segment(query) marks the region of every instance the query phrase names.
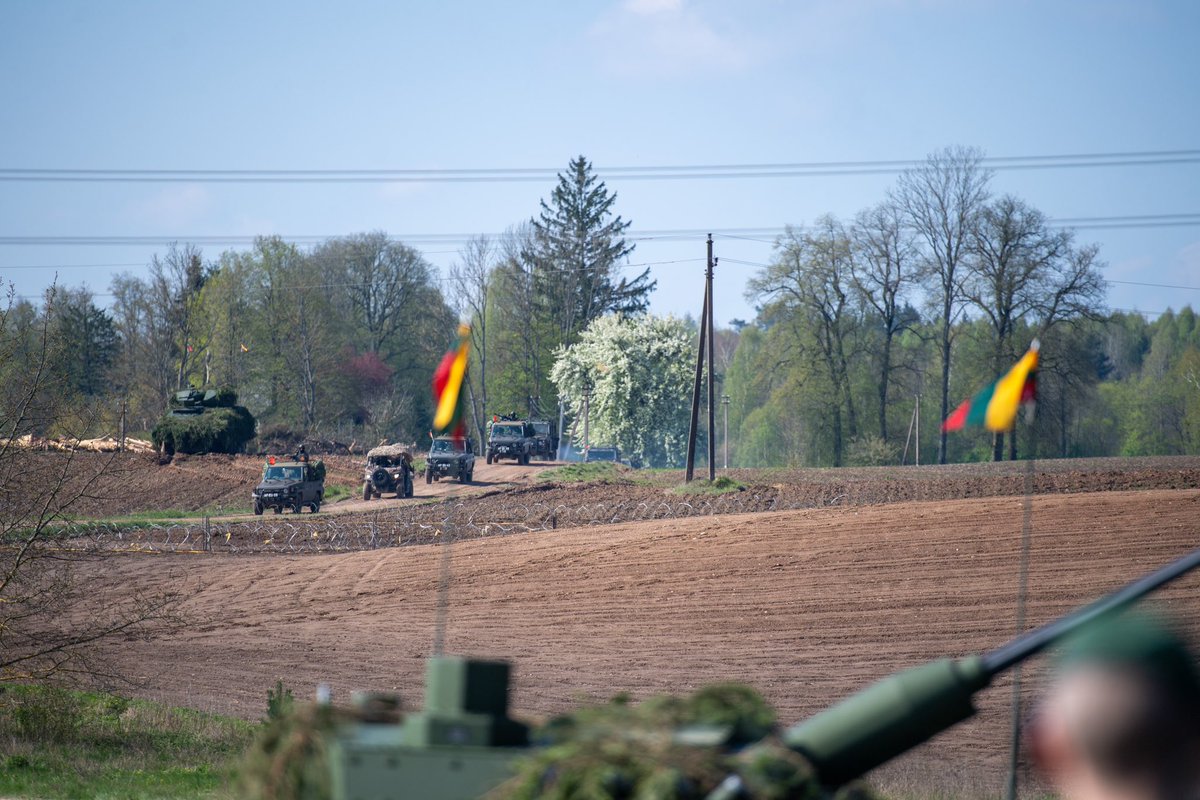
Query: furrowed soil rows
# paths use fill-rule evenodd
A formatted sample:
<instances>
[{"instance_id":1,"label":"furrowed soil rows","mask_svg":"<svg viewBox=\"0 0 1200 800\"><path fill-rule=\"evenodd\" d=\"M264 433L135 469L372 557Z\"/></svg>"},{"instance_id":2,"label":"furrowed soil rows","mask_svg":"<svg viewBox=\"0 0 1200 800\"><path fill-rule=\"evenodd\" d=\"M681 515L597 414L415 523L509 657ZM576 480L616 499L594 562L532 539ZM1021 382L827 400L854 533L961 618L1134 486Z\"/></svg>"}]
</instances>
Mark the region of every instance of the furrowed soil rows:
<instances>
[{"instance_id":1,"label":"furrowed soil rows","mask_svg":"<svg viewBox=\"0 0 1200 800\"><path fill-rule=\"evenodd\" d=\"M741 680L761 689L790 725L881 676L938 657L980 653L1013 638L1022 511L1023 464L737 473L765 509L793 502L792 510L642 521L454 541L446 651L515 661L515 713L535 720L624 691L638 698L724 680ZM99 603L141 590L186 587L185 627L153 642L108 642L105 653L142 684L138 694L255 719L263 717L267 691L279 678L300 697L311 697L318 683L328 683L342 702L357 688L397 690L408 707L419 706L424 662L431 650L443 548L438 544L328 555L120 555L89 565ZM1062 614L1200 545L1200 458L1037 462L1028 615L1031 626ZM934 788L978 797L1001 792L1009 721L1010 676L1003 676L979 697L979 716L877 772L883 790L897 793ZM478 520L519 504L590 503L665 497L678 476L658 473L646 481L598 485L536 484L504 490L500 480L481 487L482 496L458 500ZM1155 600L1183 619L1200 641L1200 576L1192 575L1159 593ZM1027 665L1022 684L1026 699L1036 696L1046 670L1041 659ZM229 459L231 474L258 473L261 461ZM128 478L130 487L158 486L145 476ZM447 512L436 502L428 507L431 518Z\"/></svg>"},{"instance_id":2,"label":"furrowed soil rows","mask_svg":"<svg viewBox=\"0 0 1200 800\"><path fill-rule=\"evenodd\" d=\"M517 682L512 704L523 716L544 717L624 690L639 698L662 692L681 692L715 680L742 680L762 690L791 724L882 675L941 656L982 652L1013 636L1022 499L1006 497L658 521L459 542L453 545L447 651L515 660ZM156 697L257 718L262 715L267 689L280 677L302 697L325 681L343 701L354 688L397 689L410 707L419 704L423 660L431 651L441 552L436 545L327 556L127 556L100 565L114 593L132 585L189 585L188 627L155 643L124 642L108 651ZM1200 490L1045 495L1035 498L1028 620L1034 625L1080 605L1200 544ZM885 768L884 780L991 793L1002 785L1010 685L1006 675L980 697L980 716ZM1160 593L1158 601L1193 622L1200 618L1200 580L1192 576ZM1041 683L1043 667L1035 662L1025 672L1024 691L1032 697Z\"/></svg>"}]
</instances>

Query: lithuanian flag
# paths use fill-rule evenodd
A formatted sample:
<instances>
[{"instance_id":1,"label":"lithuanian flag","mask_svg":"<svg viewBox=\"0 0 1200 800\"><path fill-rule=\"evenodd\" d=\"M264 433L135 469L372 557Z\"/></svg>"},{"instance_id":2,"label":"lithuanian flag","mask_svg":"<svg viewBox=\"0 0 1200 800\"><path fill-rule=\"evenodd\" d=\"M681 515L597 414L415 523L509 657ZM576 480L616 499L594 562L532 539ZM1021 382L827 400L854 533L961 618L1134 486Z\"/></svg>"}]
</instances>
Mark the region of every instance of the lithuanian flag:
<instances>
[{"instance_id":1,"label":"lithuanian flag","mask_svg":"<svg viewBox=\"0 0 1200 800\"><path fill-rule=\"evenodd\" d=\"M1036 370L1038 362L1039 342L1035 339L1024 356L1000 379L960 405L942 424L942 431L955 431L967 426L983 426L994 432L1006 432L1013 428L1018 409L1023 406L1032 408L1036 395Z\"/></svg>"},{"instance_id":2,"label":"lithuanian flag","mask_svg":"<svg viewBox=\"0 0 1200 800\"><path fill-rule=\"evenodd\" d=\"M462 402L462 389L468 362L470 327L464 323L459 325L457 341L445 355L434 374L433 381L433 392L436 410L433 426L435 435L449 433L454 436L462 436L464 432L464 416Z\"/></svg>"}]
</instances>

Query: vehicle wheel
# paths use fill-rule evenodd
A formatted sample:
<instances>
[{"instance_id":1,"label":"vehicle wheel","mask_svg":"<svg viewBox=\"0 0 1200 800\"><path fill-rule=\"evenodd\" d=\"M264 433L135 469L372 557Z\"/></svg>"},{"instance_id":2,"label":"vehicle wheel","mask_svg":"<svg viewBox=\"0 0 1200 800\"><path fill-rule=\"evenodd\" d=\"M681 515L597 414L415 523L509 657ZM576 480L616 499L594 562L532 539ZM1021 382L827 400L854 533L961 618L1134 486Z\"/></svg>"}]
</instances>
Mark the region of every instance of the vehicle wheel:
<instances>
[{"instance_id":1,"label":"vehicle wheel","mask_svg":"<svg viewBox=\"0 0 1200 800\"><path fill-rule=\"evenodd\" d=\"M432 470L427 468L425 475L425 480L427 484L432 483L433 477Z\"/></svg>"},{"instance_id":2,"label":"vehicle wheel","mask_svg":"<svg viewBox=\"0 0 1200 800\"><path fill-rule=\"evenodd\" d=\"M264 510L261 503L255 502L253 510L255 515L262 515Z\"/></svg>"},{"instance_id":3,"label":"vehicle wheel","mask_svg":"<svg viewBox=\"0 0 1200 800\"><path fill-rule=\"evenodd\" d=\"M473 467L465 473L464 482L467 483L471 483L473 480Z\"/></svg>"},{"instance_id":4,"label":"vehicle wheel","mask_svg":"<svg viewBox=\"0 0 1200 800\"><path fill-rule=\"evenodd\" d=\"M293 507L293 513L298 514L302 513L303 507L302 503L298 500Z\"/></svg>"},{"instance_id":5,"label":"vehicle wheel","mask_svg":"<svg viewBox=\"0 0 1200 800\"><path fill-rule=\"evenodd\" d=\"M368 482L364 482L363 489L363 500L366 501L370 500L372 492L371 489L371 484Z\"/></svg>"},{"instance_id":6,"label":"vehicle wheel","mask_svg":"<svg viewBox=\"0 0 1200 800\"><path fill-rule=\"evenodd\" d=\"M319 512L320 506L320 501L315 501L309 505L310 512L314 514Z\"/></svg>"},{"instance_id":7,"label":"vehicle wheel","mask_svg":"<svg viewBox=\"0 0 1200 800\"><path fill-rule=\"evenodd\" d=\"M273 507L273 510L275 514L281 514L282 512L282 507L281 505L277 505Z\"/></svg>"},{"instance_id":8,"label":"vehicle wheel","mask_svg":"<svg viewBox=\"0 0 1200 800\"><path fill-rule=\"evenodd\" d=\"M493 461L493 457L491 453L487 453L485 459L486 463L490 465Z\"/></svg>"},{"instance_id":9,"label":"vehicle wheel","mask_svg":"<svg viewBox=\"0 0 1200 800\"><path fill-rule=\"evenodd\" d=\"M410 475L406 482L406 492L405 496L409 498L413 497L415 495L413 482Z\"/></svg>"},{"instance_id":10,"label":"vehicle wheel","mask_svg":"<svg viewBox=\"0 0 1200 800\"><path fill-rule=\"evenodd\" d=\"M528 465L530 460L528 453L522 453L519 460L521 465Z\"/></svg>"}]
</instances>

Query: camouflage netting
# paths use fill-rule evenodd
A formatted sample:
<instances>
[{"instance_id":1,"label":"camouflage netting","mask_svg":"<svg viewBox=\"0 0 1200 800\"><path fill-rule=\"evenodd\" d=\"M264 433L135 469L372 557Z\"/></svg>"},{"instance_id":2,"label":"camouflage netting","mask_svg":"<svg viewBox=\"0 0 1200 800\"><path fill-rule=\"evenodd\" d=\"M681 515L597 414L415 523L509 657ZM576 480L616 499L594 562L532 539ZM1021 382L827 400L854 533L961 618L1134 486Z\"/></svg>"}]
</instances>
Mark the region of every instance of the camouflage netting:
<instances>
[{"instance_id":1,"label":"camouflage netting","mask_svg":"<svg viewBox=\"0 0 1200 800\"><path fill-rule=\"evenodd\" d=\"M186 416L165 415L156 425L151 434L154 445L168 453L176 452L190 454L215 453L239 453L253 437L255 422L249 411L240 406L207 409L201 414Z\"/></svg>"},{"instance_id":2,"label":"camouflage netting","mask_svg":"<svg viewBox=\"0 0 1200 800\"><path fill-rule=\"evenodd\" d=\"M182 390L170 399L168 409L150 434L154 447L167 454L239 453L255 435L255 418L245 407L236 405L236 393L226 387L216 390Z\"/></svg>"},{"instance_id":3,"label":"camouflage netting","mask_svg":"<svg viewBox=\"0 0 1200 800\"><path fill-rule=\"evenodd\" d=\"M327 705L299 704L290 713L267 721L256 739L247 752L239 771L239 796L256 800L328 800L331 795L326 738L338 724L350 721L349 714Z\"/></svg>"},{"instance_id":4,"label":"camouflage netting","mask_svg":"<svg viewBox=\"0 0 1200 800\"><path fill-rule=\"evenodd\" d=\"M517 776L487 796L496 800L688 800L704 798L734 772L740 776L744 788L738 797L760 800L815 800L823 795L808 762L769 736L775 725L775 713L754 690L738 684L721 684L703 688L687 698L655 697L635 706L618 699L605 706L587 708L549 722L539 733L543 747L521 762ZM839 792L840 797L870 797L862 788Z\"/></svg>"}]
</instances>

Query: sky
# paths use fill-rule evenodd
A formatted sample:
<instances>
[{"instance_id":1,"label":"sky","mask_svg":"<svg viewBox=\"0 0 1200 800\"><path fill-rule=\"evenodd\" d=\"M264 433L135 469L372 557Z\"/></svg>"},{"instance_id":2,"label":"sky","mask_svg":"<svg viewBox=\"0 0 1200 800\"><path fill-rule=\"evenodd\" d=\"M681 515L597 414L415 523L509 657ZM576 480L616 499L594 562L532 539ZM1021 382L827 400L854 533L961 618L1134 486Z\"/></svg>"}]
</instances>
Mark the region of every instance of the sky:
<instances>
[{"instance_id":1,"label":"sky","mask_svg":"<svg viewBox=\"0 0 1200 800\"><path fill-rule=\"evenodd\" d=\"M4 1L0 12L0 280L33 299L52 283L89 287L102 307L115 274L146 275L148 262L172 243L199 242L206 260L246 246L254 236L277 234L306 246L322 238L381 229L421 250L443 276L469 234L499 234L535 215L570 159L583 154L617 197L613 210L630 223L630 276L648 267L658 283L649 307L655 313L700 316L707 232L714 234L716 323L753 319L755 299L745 297L745 281L772 257L772 242L785 225L802 226L827 213L845 219L885 199L901 168L948 146L977 147L996 165L991 191L1016 195L1057 221L1077 220L1077 242L1099 244L1110 308L1156 314L1200 301L1200 3L1185 0L625 0L510 2L136 2ZM264 182L264 171L342 171L337 180ZM901 162L862 169L797 167L845 162ZM349 169L373 180L344 181Z\"/></svg>"}]
</instances>

